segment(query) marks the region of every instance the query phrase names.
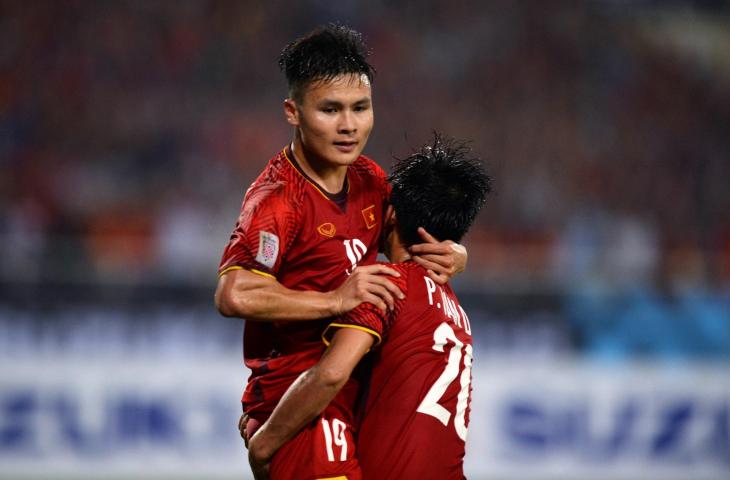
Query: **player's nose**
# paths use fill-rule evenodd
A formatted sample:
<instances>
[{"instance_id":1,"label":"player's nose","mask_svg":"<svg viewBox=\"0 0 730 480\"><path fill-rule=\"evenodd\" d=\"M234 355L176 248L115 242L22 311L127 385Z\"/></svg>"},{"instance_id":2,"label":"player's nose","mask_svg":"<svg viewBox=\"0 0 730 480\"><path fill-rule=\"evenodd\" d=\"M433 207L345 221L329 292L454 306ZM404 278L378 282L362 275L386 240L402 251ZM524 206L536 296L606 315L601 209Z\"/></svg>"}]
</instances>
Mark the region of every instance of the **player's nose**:
<instances>
[{"instance_id":1,"label":"player's nose","mask_svg":"<svg viewBox=\"0 0 730 480\"><path fill-rule=\"evenodd\" d=\"M357 129L355 119L353 113L348 111L344 111L340 117L340 120L338 124L338 133L343 133L347 134L354 133Z\"/></svg>"}]
</instances>

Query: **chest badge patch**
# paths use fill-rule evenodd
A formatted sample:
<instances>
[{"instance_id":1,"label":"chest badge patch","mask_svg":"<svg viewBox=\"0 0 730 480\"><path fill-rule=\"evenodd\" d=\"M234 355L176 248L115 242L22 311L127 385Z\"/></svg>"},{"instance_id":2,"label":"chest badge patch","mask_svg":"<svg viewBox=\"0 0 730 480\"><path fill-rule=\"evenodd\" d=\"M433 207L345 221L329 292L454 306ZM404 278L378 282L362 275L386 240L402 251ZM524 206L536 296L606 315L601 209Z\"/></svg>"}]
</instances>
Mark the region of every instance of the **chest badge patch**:
<instances>
[{"instance_id":1,"label":"chest badge patch","mask_svg":"<svg viewBox=\"0 0 730 480\"><path fill-rule=\"evenodd\" d=\"M259 231L259 245L257 254L255 260L264 265L270 268L274 268L279 251L279 237L272 233L268 232L261 230L263 231Z\"/></svg>"},{"instance_id":2,"label":"chest badge patch","mask_svg":"<svg viewBox=\"0 0 730 480\"><path fill-rule=\"evenodd\" d=\"M366 225L368 229L371 229L377 225L377 220L375 214L375 205L371 205L361 211Z\"/></svg>"},{"instance_id":3,"label":"chest badge patch","mask_svg":"<svg viewBox=\"0 0 730 480\"><path fill-rule=\"evenodd\" d=\"M334 224L332 223L326 222L328 223L324 223L317 228L317 231L322 235L330 238L334 236L336 232L336 228Z\"/></svg>"}]
</instances>

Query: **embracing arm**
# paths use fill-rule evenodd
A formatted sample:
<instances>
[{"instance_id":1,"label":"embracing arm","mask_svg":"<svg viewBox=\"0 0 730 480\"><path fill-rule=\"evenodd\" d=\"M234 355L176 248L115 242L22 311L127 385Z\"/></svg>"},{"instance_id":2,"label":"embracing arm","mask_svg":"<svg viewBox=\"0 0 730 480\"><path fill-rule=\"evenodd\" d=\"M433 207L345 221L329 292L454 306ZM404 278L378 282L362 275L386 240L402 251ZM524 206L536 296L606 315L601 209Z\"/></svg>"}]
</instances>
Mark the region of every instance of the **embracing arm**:
<instances>
[{"instance_id":1,"label":"embracing arm","mask_svg":"<svg viewBox=\"0 0 730 480\"><path fill-rule=\"evenodd\" d=\"M265 473L268 469L268 464L275 453L281 446L293 437L309 422L322 412L348 380L354 368L374 342L374 337L370 334L360 330L349 328L340 328L334 335L330 345L317 364L301 374L285 393L269 418L249 441L249 460L256 478L266 478Z\"/></svg>"},{"instance_id":2,"label":"embracing arm","mask_svg":"<svg viewBox=\"0 0 730 480\"><path fill-rule=\"evenodd\" d=\"M315 320L348 312L364 301L372 303L384 311L388 308L393 309L394 297L402 298L402 292L385 277L378 274L400 276L398 272L384 265L378 264L357 268L339 288L329 292L302 291L289 289L280 284L274 277L259 274L243 269L230 270L219 278L215 296L216 307L221 314L227 317L241 317L250 320L267 321Z\"/></svg>"}]
</instances>

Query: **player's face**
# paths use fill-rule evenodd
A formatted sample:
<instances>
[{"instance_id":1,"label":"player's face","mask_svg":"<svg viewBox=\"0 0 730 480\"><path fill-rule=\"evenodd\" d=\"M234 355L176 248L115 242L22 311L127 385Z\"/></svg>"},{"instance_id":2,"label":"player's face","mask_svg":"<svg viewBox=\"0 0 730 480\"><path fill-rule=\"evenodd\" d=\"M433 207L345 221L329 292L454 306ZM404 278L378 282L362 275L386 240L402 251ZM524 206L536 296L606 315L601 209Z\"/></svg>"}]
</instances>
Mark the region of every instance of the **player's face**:
<instances>
[{"instance_id":1,"label":"player's face","mask_svg":"<svg viewBox=\"0 0 730 480\"><path fill-rule=\"evenodd\" d=\"M300 103L289 98L285 103L285 109L289 123L297 127L297 134L308 161L324 162L330 166L344 166L352 164L360 155L366 144L374 122L370 83L365 75L349 74L339 76L328 82L314 82L304 89Z\"/></svg>"}]
</instances>

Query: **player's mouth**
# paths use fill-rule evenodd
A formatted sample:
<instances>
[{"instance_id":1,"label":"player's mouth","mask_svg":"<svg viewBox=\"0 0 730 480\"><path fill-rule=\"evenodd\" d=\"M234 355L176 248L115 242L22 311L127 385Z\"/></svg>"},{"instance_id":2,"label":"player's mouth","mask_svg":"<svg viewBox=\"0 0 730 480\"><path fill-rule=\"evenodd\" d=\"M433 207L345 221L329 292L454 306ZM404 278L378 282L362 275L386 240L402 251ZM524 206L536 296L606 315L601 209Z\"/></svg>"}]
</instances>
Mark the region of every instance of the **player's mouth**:
<instances>
[{"instance_id":1,"label":"player's mouth","mask_svg":"<svg viewBox=\"0 0 730 480\"><path fill-rule=\"evenodd\" d=\"M334 142L335 147L341 152L346 153L350 153L354 151L357 146L358 142L354 141L337 141L339 142Z\"/></svg>"}]
</instances>

